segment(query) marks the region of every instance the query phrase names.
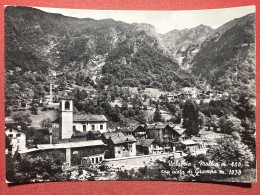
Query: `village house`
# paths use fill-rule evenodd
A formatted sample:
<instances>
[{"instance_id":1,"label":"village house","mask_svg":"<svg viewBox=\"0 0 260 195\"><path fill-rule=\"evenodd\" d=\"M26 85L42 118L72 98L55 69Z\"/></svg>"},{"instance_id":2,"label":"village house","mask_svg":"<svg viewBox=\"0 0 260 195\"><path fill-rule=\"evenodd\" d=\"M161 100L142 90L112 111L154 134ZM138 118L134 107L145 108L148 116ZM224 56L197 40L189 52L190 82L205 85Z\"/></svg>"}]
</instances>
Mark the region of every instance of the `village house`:
<instances>
[{"instance_id":1,"label":"village house","mask_svg":"<svg viewBox=\"0 0 260 195\"><path fill-rule=\"evenodd\" d=\"M181 141L183 141L187 139L189 139L186 129L184 129L176 125L170 124L154 123L156 124L151 124L147 125L146 129L147 133L149 139L153 139L164 147L165 151L175 151L177 146L179 145Z\"/></svg>"},{"instance_id":2,"label":"village house","mask_svg":"<svg viewBox=\"0 0 260 195\"><path fill-rule=\"evenodd\" d=\"M147 134L146 130L145 125L140 125L136 126L118 127L116 130L117 132L121 132L125 135L132 135L137 139L145 139L147 138Z\"/></svg>"},{"instance_id":3,"label":"village house","mask_svg":"<svg viewBox=\"0 0 260 195\"><path fill-rule=\"evenodd\" d=\"M166 97L169 102L174 101L175 100L175 96L172 94L167 94Z\"/></svg>"},{"instance_id":4,"label":"village house","mask_svg":"<svg viewBox=\"0 0 260 195\"><path fill-rule=\"evenodd\" d=\"M137 139L136 145L137 155L146 155L159 154L164 152L164 151L163 147L159 144L153 139L139 139L138 141Z\"/></svg>"},{"instance_id":5,"label":"village house","mask_svg":"<svg viewBox=\"0 0 260 195\"><path fill-rule=\"evenodd\" d=\"M190 139L190 138L186 130L186 129L183 128L177 125L171 128L173 128L173 139L178 139L179 141L183 141L189 139Z\"/></svg>"},{"instance_id":6,"label":"village house","mask_svg":"<svg viewBox=\"0 0 260 195\"><path fill-rule=\"evenodd\" d=\"M173 127L169 126L171 128L172 144L173 151L176 151L176 147L177 148L181 146L181 141L183 141L191 138L189 137L187 132L186 129L180 127L180 126L177 125Z\"/></svg>"},{"instance_id":7,"label":"village house","mask_svg":"<svg viewBox=\"0 0 260 195\"><path fill-rule=\"evenodd\" d=\"M140 139L144 139L148 138L147 132L146 129L146 125L139 125L136 127L134 127L134 130L132 134L135 138L139 140Z\"/></svg>"},{"instance_id":8,"label":"village house","mask_svg":"<svg viewBox=\"0 0 260 195\"><path fill-rule=\"evenodd\" d=\"M13 155L16 151L25 150L26 148L26 132L23 131L18 128L6 128L5 133L6 134L10 141L10 147L8 147L6 151L8 153L12 153Z\"/></svg>"},{"instance_id":9,"label":"village house","mask_svg":"<svg viewBox=\"0 0 260 195\"><path fill-rule=\"evenodd\" d=\"M207 150L204 143L202 142L196 142L192 140L184 140L186 141L182 141L181 144L182 144L181 148L178 149L185 151L185 153L190 153L192 155L196 156L200 154L206 154Z\"/></svg>"},{"instance_id":10,"label":"village house","mask_svg":"<svg viewBox=\"0 0 260 195\"><path fill-rule=\"evenodd\" d=\"M136 139L131 135L125 135L121 132L106 132L101 135L101 138L104 143L107 144L108 153L107 153L106 157L111 158L116 158L129 157L136 156Z\"/></svg>"},{"instance_id":11,"label":"village house","mask_svg":"<svg viewBox=\"0 0 260 195\"><path fill-rule=\"evenodd\" d=\"M153 139L158 143L162 145L166 151L170 151L172 148L171 140L171 136L169 134L169 130L164 128L168 125L166 125L161 123L157 123L153 124L148 124L146 128L148 136L148 139Z\"/></svg>"}]
</instances>

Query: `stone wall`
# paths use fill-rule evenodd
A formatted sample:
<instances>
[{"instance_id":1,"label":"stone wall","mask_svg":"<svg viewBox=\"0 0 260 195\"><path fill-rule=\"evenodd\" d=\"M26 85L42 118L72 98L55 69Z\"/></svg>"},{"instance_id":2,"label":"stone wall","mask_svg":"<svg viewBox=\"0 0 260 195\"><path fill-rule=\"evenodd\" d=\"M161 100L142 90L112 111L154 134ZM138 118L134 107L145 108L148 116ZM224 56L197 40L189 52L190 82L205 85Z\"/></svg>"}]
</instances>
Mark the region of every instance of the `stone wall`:
<instances>
[{"instance_id":1,"label":"stone wall","mask_svg":"<svg viewBox=\"0 0 260 195\"><path fill-rule=\"evenodd\" d=\"M117 168L123 168L129 170L133 168L136 168L143 167L151 162L155 162L158 158L158 160L162 160L168 157L169 154L165 153L163 154L148 155L129 157L120 158L110 159L104 159L102 163L110 167Z\"/></svg>"}]
</instances>

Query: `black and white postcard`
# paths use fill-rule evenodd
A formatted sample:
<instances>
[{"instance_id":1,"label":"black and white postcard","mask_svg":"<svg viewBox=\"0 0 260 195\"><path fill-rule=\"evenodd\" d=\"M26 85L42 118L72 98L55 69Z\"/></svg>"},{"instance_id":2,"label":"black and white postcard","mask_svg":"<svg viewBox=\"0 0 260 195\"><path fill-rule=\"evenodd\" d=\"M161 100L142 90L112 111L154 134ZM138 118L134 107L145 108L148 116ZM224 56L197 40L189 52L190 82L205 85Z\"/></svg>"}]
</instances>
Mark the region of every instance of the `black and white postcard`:
<instances>
[{"instance_id":1,"label":"black and white postcard","mask_svg":"<svg viewBox=\"0 0 260 195\"><path fill-rule=\"evenodd\" d=\"M140 180L185 181L240 182L251 183L256 182L256 153L255 138L256 134L255 61L255 6L207 10L171 11L84 10L31 7L5 6L5 127L6 157L6 181L12 183L93 180Z\"/></svg>"}]
</instances>

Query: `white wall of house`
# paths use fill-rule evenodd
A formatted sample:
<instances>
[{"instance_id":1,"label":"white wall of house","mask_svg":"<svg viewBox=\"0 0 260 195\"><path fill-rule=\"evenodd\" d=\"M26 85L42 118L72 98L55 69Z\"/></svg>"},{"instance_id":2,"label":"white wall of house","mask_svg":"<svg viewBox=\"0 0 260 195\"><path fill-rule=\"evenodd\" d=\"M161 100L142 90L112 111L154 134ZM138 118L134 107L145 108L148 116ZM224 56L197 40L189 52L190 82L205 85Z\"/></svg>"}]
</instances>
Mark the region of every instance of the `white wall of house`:
<instances>
[{"instance_id":1,"label":"white wall of house","mask_svg":"<svg viewBox=\"0 0 260 195\"><path fill-rule=\"evenodd\" d=\"M128 149L125 149L124 143L120 144L121 145L116 145L114 146L114 150L115 158L119 158L126 157L136 156L136 144L135 142L133 143L128 143Z\"/></svg>"},{"instance_id":2,"label":"white wall of house","mask_svg":"<svg viewBox=\"0 0 260 195\"><path fill-rule=\"evenodd\" d=\"M107 132L107 126L106 122L86 122L88 121L76 122L74 120L73 125L73 127L74 129L82 132L87 131L100 131L102 133Z\"/></svg>"},{"instance_id":3,"label":"white wall of house","mask_svg":"<svg viewBox=\"0 0 260 195\"><path fill-rule=\"evenodd\" d=\"M149 147L149 154L157 154L162 152L163 150L163 148L156 144L151 144Z\"/></svg>"},{"instance_id":4,"label":"white wall of house","mask_svg":"<svg viewBox=\"0 0 260 195\"><path fill-rule=\"evenodd\" d=\"M6 132L6 134L9 138L11 142L10 144L12 145L12 151L10 151L8 152L15 153L18 149L18 151L21 150L25 150L26 148L26 134L24 132L13 129L6 129L5 134Z\"/></svg>"}]
</instances>

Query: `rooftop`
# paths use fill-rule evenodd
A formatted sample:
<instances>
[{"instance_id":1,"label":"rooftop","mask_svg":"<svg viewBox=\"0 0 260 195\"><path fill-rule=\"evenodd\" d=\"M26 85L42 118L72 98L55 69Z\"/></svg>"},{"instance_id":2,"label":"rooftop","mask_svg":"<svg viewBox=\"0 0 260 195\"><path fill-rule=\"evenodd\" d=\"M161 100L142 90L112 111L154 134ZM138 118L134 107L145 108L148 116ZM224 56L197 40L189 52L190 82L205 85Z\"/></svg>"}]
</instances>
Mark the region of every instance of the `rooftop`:
<instances>
[{"instance_id":1,"label":"rooftop","mask_svg":"<svg viewBox=\"0 0 260 195\"><path fill-rule=\"evenodd\" d=\"M136 140L133 135L125 135L121 132L105 132L107 133L103 133L103 135L105 138L106 139L111 139L111 140L114 144L127 143L136 142Z\"/></svg>"},{"instance_id":2,"label":"rooftop","mask_svg":"<svg viewBox=\"0 0 260 195\"><path fill-rule=\"evenodd\" d=\"M81 121L89 121L91 122L102 121L106 122L107 120L107 119L104 115L100 115L84 114L74 114L73 117L73 121L77 122L78 120L78 122Z\"/></svg>"},{"instance_id":3,"label":"rooftop","mask_svg":"<svg viewBox=\"0 0 260 195\"><path fill-rule=\"evenodd\" d=\"M100 146L105 146L105 144L100 140L91 140L87 141L71 142L64 143L52 144L39 144L38 143L37 148L41 150L55 149L59 149L74 148L83 147Z\"/></svg>"},{"instance_id":4,"label":"rooftop","mask_svg":"<svg viewBox=\"0 0 260 195\"><path fill-rule=\"evenodd\" d=\"M80 122L84 121L95 122L99 121L97 122L104 122L108 121L106 117L104 115L100 115L84 114L74 114L73 117L73 122ZM61 119L58 118L53 121L50 123L59 123L59 120Z\"/></svg>"},{"instance_id":5,"label":"rooftop","mask_svg":"<svg viewBox=\"0 0 260 195\"><path fill-rule=\"evenodd\" d=\"M59 98L61 99L59 100L73 100L75 98L71 96L64 96Z\"/></svg>"},{"instance_id":6,"label":"rooftop","mask_svg":"<svg viewBox=\"0 0 260 195\"><path fill-rule=\"evenodd\" d=\"M185 145L198 145L198 143L192 140L187 140L180 142Z\"/></svg>"},{"instance_id":7,"label":"rooftop","mask_svg":"<svg viewBox=\"0 0 260 195\"><path fill-rule=\"evenodd\" d=\"M5 131L9 130L13 130L19 132L26 134L27 134L27 132L17 128L6 128Z\"/></svg>"},{"instance_id":8,"label":"rooftop","mask_svg":"<svg viewBox=\"0 0 260 195\"><path fill-rule=\"evenodd\" d=\"M168 125L166 124L160 123L156 123L154 124L148 124L146 128L149 129L162 129L166 127Z\"/></svg>"},{"instance_id":9,"label":"rooftop","mask_svg":"<svg viewBox=\"0 0 260 195\"><path fill-rule=\"evenodd\" d=\"M187 130L178 126L175 126L173 129L180 135L184 132Z\"/></svg>"},{"instance_id":10,"label":"rooftop","mask_svg":"<svg viewBox=\"0 0 260 195\"><path fill-rule=\"evenodd\" d=\"M145 147L149 147L154 141L154 139L141 139L137 141L136 145L140 145Z\"/></svg>"},{"instance_id":11,"label":"rooftop","mask_svg":"<svg viewBox=\"0 0 260 195\"><path fill-rule=\"evenodd\" d=\"M116 132L132 132L136 129L133 127L128 127L130 126L126 127L117 127Z\"/></svg>"}]
</instances>

